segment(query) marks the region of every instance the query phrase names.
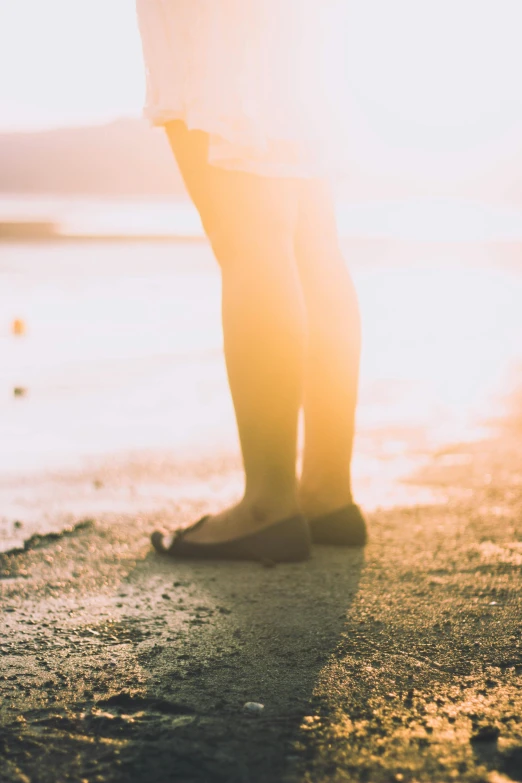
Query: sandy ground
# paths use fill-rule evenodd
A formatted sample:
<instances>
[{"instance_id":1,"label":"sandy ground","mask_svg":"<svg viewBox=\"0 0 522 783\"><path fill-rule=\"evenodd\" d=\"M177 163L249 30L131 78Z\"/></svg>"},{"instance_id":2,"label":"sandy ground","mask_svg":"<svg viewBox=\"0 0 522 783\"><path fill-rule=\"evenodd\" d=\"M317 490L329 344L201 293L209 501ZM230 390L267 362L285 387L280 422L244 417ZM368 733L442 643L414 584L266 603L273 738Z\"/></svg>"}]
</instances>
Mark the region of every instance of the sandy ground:
<instances>
[{"instance_id":1,"label":"sandy ground","mask_svg":"<svg viewBox=\"0 0 522 783\"><path fill-rule=\"evenodd\" d=\"M369 518L371 541L365 551L317 547L309 563L269 568L254 564L180 564L154 556L148 543L151 530L165 522L165 514L112 513L85 520L68 534L32 539L26 550L0 555L2 623L0 645L0 782L15 783L198 781L208 783L367 781L460 781L496 783L522 779L522 492L520 420L513 419L490 441L445 449L412 481L435 488L446 496L443 504L372 512ZM177 522L187 522L226 498L238 465L208 462L185 466L187 493L181 481L177 506L168 515ZM193 482L213 488L196 503ZM114 481L108 468L91 476L94 481ZM263 703L262 712L247 713L245 702ZM175 467L165 464L163 478L166 483Z\"/></svg>"}]
</instances>

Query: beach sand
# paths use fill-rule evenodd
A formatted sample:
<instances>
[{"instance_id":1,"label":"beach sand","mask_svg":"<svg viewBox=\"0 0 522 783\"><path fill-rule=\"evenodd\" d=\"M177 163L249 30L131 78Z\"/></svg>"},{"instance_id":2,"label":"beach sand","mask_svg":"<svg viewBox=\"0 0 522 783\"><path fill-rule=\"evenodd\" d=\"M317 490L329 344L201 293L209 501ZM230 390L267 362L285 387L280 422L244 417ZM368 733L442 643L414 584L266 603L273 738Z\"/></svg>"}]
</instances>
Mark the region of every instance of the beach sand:
<instances>
[{"instance_id":1,"label":"beach sand","mask_svg":"<svg viewBox=\"0 0 522 783\"><path fill-rule=\"evenodd\" d=\"M370 542L365 551L316 547L310 562L294 565L176 563L151 553L148 534L166 519L162 513L105 513L56 540L34 539L28 550L1 556L2 594L0 776L2 783L77 781L224 781L471 781L521 780L522 761L522 670L521 617L522 545L521 418L516 411L487 441L457 445L438 452L413 480L444 493L445 503L375 511L369 515ZM223 501L233 490L237 466L228 461L187 462L177 495L177 518L189 520L209 509L216 491ZM166 462L156 468L166 482L182 468ZM265 705L260 714L244 712L247 701ZM106 475L97 471L98 480L112 480L108 466Z\"/></svg>"}]
</instances>

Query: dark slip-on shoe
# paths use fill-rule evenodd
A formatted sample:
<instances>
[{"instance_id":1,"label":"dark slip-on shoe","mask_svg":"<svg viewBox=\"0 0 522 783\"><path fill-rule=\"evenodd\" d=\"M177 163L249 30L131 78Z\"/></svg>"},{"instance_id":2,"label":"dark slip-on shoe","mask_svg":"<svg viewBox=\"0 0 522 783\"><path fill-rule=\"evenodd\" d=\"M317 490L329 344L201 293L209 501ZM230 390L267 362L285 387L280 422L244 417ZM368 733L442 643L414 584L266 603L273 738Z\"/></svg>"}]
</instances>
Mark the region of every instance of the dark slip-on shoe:
<instances>
[{"instance_id":1,"label":"dark slip-on shoe","mask_svg":"<svg viewBox=\"0 0 522 783\"><path fill-rule=\"evenodd\" d=\"M216 543L198 543L185 540L186 532L204 524L211 517L207 515L188 528L175 531L172 537L168 536L166 541L163 533L157 531L152 534L151 541L154 548L158 553L181 559L232 560L282 562L299 562L307 559L310 554L310 534L307 521L302 515L296 515L282 520L242 537L228 541Z\"/></svg>"},{"instance_id":2,"label":"dark slip-on shoe","mask_svg":"<svg viewBox=\"0 0 522 783\"><path fill-rule=\"evenodd\" d=\"M343 546L364 546L367 541L367 533L366 522L357 504L350 504L333 512L308 520L313 543L319 544Z\"/></svg>"}]
</instances>

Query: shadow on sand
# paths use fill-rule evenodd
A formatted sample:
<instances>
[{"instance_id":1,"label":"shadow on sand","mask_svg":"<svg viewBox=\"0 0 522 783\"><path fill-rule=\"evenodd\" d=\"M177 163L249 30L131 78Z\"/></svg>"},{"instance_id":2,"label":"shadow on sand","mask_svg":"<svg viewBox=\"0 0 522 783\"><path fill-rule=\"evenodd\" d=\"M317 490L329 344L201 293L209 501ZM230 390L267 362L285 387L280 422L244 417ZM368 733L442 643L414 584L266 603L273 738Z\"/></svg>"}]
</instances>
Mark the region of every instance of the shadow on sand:
<instances>
[{"instance_id":1,"label":"shadow on sand","mask_svg":"<svg viewBox=\"0 0 522 783\"><path fill-rule=\"evenodd\" d=\"M98 704L118 719L104 722L107 741L113 733L125 742L118 754L117 765L101 761L103 780L134 782L196 781L232 783L236 781L280 781L290 774L294 763L293 750L301 724L313 720L313 692L320 672L339 643L348 611L357 591L365 555L359 550L319 548L309 563L265 568L255 564L204 564L176 563L150 555L131 575L128 582L139 582L151 573L149 558L154 558L155 579L173 580L164 615L167 642L138 653L140 666L149 676L146 696L134 697L127 690ZM243 707L248 701L265 705L260 713L250 713Z\"/></svg>"}]
</instances>

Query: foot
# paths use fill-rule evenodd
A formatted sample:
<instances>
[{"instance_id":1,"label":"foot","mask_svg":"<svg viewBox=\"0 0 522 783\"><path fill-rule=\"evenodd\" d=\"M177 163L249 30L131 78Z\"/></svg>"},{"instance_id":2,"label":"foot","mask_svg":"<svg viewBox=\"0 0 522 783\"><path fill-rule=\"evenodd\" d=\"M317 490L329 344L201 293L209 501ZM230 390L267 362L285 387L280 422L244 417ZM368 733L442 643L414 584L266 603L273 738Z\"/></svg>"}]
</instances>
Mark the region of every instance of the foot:
<instances>
[{"instance_id":1,"label":"foot","mask_svg":"<svg viewBox=\"0 0 522 783\"><path fill-rule=\"evenodd\" d=\"M225 542L240 538L280 521L300 513L296 498L284 498L276 499L272 498L268 501L259 501L255 502L246 499L218 514L208 517L203 524L183 535L185 541L197 544L212 544Z\"/></svg>"}]
</instances>

